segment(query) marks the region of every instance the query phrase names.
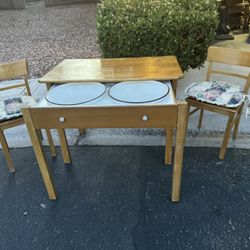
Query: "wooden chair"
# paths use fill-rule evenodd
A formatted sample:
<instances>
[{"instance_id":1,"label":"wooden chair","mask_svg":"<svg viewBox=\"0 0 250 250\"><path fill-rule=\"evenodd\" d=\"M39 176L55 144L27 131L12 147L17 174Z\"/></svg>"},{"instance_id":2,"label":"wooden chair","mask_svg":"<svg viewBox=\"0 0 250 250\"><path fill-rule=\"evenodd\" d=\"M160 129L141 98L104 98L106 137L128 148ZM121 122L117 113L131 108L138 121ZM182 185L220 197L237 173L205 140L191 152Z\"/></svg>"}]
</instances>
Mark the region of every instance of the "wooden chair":
<instances>
[{"instance_id":1,"label":"wooden chair","mask_svg":"<svg viewBox=\"0 0 250 250\"><path fill-rule=\"evenodd\" d=\"M209 82L211 74L220 74L239 78L247 80L242 91L247 94L249 90L250 86L250 72L247 77L247 75L242 75L240 74L213 69L213 63L218 63L246 67L250 67L250 51L242 51L237 49L217 47L210 47L208 50L208 56L207 60L209 61L208 69L206 79ZM228 120L222 144L219 155L219 159L223 160L225 156L226 150L230 136L232 128L234 127L233 134L233 139L236 139L238 135L238 130L239 126L244 103L240 106L236 108L228 108L206 103L196 100L192 98L187 98L188 106L188 112L189 116L200 110L199 122L198 123L198 128L201 128L204 110L218 113L224 115L228 116ZM190 112L191 107L196 108Z\"/></svg>"},{"instance_id":2,"label":"wooden chair","mask_svg":"<svg viewBox=\"0 0 250 250\"><path fill-rule=\"evenodd\" d=\"M31 93L28 81L28 65L26 60L22 60L22 61L13 62L13 63L4 64L0 64L0 81L15 79L20 77L24 79L22 83L15 83L9 86L3 87L1 87L1 82L0 85L0 91L8 90L16 88L24 87L25 90L27 95L31 96ZM6 159L10 172L15 172L14 164L13 164L6 139L4 135L4 130L23 124L24 124L24 120L23 117L18 117L20 118L16 118L7 120L0 122L0 142L2 146L2 149ZM52 138L50 131L51 130L46 130L46 132L48 139L52 156L56 156L56 153ZM41 130L39 133L41 139Z\"/></svg>"}]
</instances>

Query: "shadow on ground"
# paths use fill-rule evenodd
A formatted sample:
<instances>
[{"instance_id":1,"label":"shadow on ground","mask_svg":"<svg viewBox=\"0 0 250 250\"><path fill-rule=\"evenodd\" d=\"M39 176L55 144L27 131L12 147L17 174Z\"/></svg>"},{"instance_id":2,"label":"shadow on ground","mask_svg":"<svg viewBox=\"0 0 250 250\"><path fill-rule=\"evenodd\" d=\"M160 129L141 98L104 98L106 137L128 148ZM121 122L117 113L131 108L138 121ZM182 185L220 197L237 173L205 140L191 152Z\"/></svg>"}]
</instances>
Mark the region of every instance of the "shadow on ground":
<instances>
[{"instance_id":1,"label":"shadow on ground","mask_svg":"<svg viewBox=\"0 0 250 250\"><path fill-rule=\"evenodd\" d=\"M59 150L57 159L51 160L48 150L46 152L52 171L59 197L58 201L48 201L32 148L12 150L17 171L15 175L10 175L2 154L0 156L1 165L0 172L0 249L103 249L111 250L125 249L153 250L162 249L250 249L250 155L249 150L230 149L224 162L217 161L218 149L214 148L186 148L185 152L184 169L182 187L182 199L180 203L174 204L169 201L172 169L163 165L164 147L126 147L84 146L71 148L73 164L67 166L63 165Z\"/></svg>"}]
</instances>

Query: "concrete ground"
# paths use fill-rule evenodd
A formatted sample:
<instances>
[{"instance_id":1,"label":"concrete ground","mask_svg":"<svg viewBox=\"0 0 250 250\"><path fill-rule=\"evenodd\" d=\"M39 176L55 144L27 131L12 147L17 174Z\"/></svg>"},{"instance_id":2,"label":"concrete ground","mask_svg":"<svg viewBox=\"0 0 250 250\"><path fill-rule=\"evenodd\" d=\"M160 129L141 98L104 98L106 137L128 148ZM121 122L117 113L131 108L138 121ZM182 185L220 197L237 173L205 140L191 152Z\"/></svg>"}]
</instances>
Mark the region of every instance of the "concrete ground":
<instances>
[{"instance_id":1,"label":"concrete ground","mask_svg":"<svg viewBox=\"0 0 250 250\"><path fill-rule=\"evenodd\" d=\"M249 150L230 149L224 161L217 161L217 149L211 148L186 148L184 156L184 168L182 182L182 194L180 203L173 204L169 201L171 181L172 167L163 165L164 147L138 147L76 146L71 148L71 152L73 161L72 165L64 165L58 149L58 157L52 161L47 148L46 153L59 197L58 201L50 201L47 196L32 148L12 150L17 171L13 176L9 173L2 154L0 154L1 165L0 170L0 249L6 250L19 249L44 249L131 250L181 250L185 249L220 250L250 249L250 157Z\"/></svg>"}]
</instances>

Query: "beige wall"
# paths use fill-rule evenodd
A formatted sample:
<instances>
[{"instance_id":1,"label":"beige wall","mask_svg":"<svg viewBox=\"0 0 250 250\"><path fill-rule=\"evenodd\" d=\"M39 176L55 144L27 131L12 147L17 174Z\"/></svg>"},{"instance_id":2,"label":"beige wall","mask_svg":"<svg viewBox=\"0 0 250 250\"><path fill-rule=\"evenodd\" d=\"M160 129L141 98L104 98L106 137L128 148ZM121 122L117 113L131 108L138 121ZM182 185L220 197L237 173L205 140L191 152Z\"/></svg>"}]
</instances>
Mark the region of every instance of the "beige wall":
<instances>
[{"instance_id":1,"label":"beige wall","mask_svg":"<svg viewBox=\"0 0 250 250\"><path fill-rule=\"evenodd\" d=\"M25 0L0 0L0 9L25 9Z\"/></svg>"},{"instance_id":2,"label":"beige wall","mask_svg":"<svg viewBox=\"0 0 250 250\"><path fill-rule=\"evenodd\" d=\"M97 3L101 0L44 0L45 2L45 6L61 5L62 4L78 3Z\"/></svg>"}]
</instances>

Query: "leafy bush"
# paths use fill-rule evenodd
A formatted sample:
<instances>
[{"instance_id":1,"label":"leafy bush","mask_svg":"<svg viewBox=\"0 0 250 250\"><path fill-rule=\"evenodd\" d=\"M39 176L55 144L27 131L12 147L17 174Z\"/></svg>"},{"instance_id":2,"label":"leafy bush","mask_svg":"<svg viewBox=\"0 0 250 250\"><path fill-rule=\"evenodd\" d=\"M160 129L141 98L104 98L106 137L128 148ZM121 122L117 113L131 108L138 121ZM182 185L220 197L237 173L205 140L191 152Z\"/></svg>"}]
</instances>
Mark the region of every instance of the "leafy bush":
<instances>
[{"instance_id":1,"label":"leafy bush","mask_svg":"<svg viewBox=\"0 0 250 250\"><path fill-rule=\"evenodd\" d=\"M126 57L168 55L176 55L183 70L187 70L189 67L194 68L202 65L206 57L207 49L213 40L218 21L217 13L216 0L199 0L195 1L185 0L104 0L98 5L97 20L98 42L104 57Z\"/></svg>"}]
</instances>

